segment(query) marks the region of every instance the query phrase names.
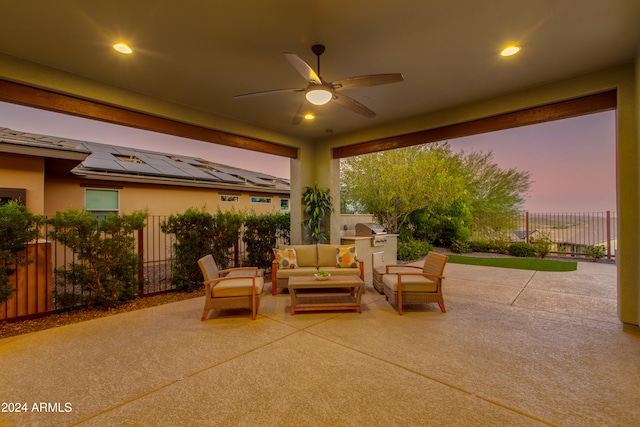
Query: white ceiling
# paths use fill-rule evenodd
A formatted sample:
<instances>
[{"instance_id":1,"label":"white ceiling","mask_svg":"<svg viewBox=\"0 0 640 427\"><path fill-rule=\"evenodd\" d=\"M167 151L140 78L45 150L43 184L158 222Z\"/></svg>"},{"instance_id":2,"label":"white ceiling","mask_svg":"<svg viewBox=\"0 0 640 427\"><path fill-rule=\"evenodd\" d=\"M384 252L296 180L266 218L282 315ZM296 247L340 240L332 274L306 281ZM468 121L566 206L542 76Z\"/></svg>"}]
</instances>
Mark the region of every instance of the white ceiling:
<instances>
[{"instance_id":1,"label":"white ceiling","mask_svg":"<svg viewBox=\"0 0 640 427\"><path fill-rule=\"evenodd\" d=\"M249 0L239 1L167 0L121 0L99 1L71 0L1 1L0 52L88 78L275 131L307 138L322 137L329 128L336 134L378 125L615 65L633 61L640 44L640 0L362 0ZM403 72L405 82L350 90L344 92L378 113L372 120L333 104L314 108L317 120L294 126L290 123L303 99L303 93L287 93L236 100L233 95L272 89L306 87L306 82L281 53L293 52L317 68L311 45L320 43L327 47L321 61L321 76L328 81L364 74ZM520 43L523 51L511 59L500 58L499 49L508 42ZM118 55L110 46L119 39L128 41L135 52L129 56Z\"/></svg>"}]
</instances>

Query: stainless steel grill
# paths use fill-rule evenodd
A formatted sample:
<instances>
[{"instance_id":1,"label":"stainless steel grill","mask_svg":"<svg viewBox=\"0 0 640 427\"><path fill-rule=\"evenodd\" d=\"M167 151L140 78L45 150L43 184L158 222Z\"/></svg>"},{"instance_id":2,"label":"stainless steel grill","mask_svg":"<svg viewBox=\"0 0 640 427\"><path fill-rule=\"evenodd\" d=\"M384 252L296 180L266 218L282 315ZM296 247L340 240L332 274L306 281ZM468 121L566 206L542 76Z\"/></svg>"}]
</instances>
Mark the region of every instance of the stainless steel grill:
<instances>
[{"instance_id":1,"label":"stainless steel grill","mask_svg":"<svg viewBox=\"0 0 640 427\"><path fill-rule=\"evenodd\" d=\"M386 239L387 232L385 228L377 224L373 223L356 223L355 228L356 236L363 237L372 237L372 246L384 246L386 242L387 238Z\"/></svg>"}]
</instances>

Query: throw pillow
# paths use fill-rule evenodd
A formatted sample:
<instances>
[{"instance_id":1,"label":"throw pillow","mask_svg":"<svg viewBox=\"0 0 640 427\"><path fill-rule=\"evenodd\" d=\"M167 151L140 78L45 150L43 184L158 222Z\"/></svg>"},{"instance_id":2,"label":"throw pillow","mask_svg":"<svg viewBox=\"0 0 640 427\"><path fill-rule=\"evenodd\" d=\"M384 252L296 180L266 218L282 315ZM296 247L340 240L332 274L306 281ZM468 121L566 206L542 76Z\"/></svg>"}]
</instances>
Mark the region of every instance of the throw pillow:
<instances>
[{"instance_id":1,"label":"throw pillow","mask_svg":"<svg viewBox=\"0 0 640 427\"><path fill-rule=\"evenodd\" d=\"M294 249L273 249L276 261L278 262L278 269L293 269L298 268L297 259L296 253Z\"/></svg>"},{"instance_id":2,"label":"throw pillow","mask_svg":"<svg viewBox=\"0 0 640 427\"><path fill-rule=\"evenodd\" d=\"M358 268L356 260L357 255L355 246L348 246L346 247L338 247L336 250L336 268Z\"/></svg>"}]
</instances>

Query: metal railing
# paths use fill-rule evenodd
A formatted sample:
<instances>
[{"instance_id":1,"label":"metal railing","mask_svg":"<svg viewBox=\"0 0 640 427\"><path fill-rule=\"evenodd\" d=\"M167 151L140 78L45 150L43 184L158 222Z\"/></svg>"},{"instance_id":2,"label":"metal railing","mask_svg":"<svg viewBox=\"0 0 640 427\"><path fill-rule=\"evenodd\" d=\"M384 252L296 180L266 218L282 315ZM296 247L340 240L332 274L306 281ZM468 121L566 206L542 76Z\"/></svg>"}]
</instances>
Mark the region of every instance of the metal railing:
<instances>
[{"instance_id":1,"label":"metal railing","mask_svg":"<svg viewBox=\"0 0 640 427\"><path fill-rule=\"evenodd\" d=\"M474 218L471 228L471 240L490 240L495 239L510 242L525 242L530 243L540 238L548 238L552 243L551 253L556 256L579 257L588 256L586 249L591 246L604 248L606 258L610 260L615 258L617 251L617 224L615 212L608 211L604 212L578 213L540 213L520 212L510 215L490 215Z\"/></svg>"}]
</instances>

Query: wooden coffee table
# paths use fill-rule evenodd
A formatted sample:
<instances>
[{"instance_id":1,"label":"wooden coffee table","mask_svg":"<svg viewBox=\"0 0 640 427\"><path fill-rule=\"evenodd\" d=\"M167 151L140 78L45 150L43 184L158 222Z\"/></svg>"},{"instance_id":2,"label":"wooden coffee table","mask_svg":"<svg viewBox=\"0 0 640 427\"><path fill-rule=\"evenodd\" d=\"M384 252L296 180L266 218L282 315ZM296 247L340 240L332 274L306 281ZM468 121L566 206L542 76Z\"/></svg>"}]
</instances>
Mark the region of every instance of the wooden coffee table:
<instances>
[{"instance_id":1,"label":"wooden coffee table","mask_svg":"<svg viewBox=\"0 0 640 427\"><path fill-rule=\"evenodd\" d=\"M332 275L326 280L319 280L312 276L294 276L289 278L288 285L289 292L291 296L291 314L302 311L348 310L355 310L361 314L361 308L360 303L362 294L364 290L364 283L357 275L349 276ZM348 288L351 292L344 292ZM344 289L340 293L338 289ZM335 292L330 291L335 288Z\"/></svg>"}]
</instances>

